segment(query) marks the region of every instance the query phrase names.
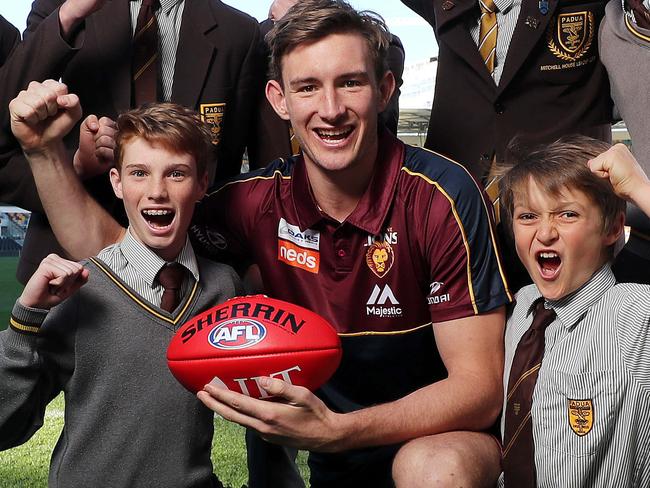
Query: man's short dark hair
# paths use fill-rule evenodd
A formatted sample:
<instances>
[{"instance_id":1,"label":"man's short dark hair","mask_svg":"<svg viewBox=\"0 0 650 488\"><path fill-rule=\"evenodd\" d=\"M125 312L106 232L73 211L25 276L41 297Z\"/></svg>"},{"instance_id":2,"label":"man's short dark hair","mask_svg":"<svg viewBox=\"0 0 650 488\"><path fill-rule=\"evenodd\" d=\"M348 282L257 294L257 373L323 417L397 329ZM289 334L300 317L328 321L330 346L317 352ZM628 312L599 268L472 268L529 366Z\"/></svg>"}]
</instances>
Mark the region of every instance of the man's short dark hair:
<instances>
[{"instance_id":1,"label":"man's short dark hair","mask_svg":"<svg viewBox=\"0 0 650 488\"><path fill-rule=\"evenodd\" d=\"M390 34L381 16L371 11L357 11L344 0L305 0L298 2L290 8L284 17L276 22L272 30L267 34L266 39L271 50L270 73L271 78L281 82L282 58L300 45L320 40L332 34L346 34L350 33L359 34L366 40L373 63L378 81L388 69L386 58L390 41Z\"/></svg>"}]
</instances>

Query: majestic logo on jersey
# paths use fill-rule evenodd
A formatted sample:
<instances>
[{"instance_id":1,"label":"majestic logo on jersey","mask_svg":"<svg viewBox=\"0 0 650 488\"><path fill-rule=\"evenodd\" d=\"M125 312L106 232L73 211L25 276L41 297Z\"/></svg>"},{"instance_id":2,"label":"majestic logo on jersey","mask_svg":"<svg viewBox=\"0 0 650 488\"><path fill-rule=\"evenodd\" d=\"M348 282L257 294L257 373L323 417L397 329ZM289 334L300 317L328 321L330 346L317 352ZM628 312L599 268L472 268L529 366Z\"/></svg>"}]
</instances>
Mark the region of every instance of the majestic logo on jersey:
<instances>
[{"instance_id":1,"label":"majestic logo on jersey","mask_svg":"<svg viewBox=\"0 0 650 488\"><path fill-rule=\"evenodd\" d=\"M402 310L399 306L400 304L389 285L386 284L382 287L375 285L367 301L366 314L369 316L376 316L381 318L394 317L402 317Z\"/></svg>"},{"instance_id":2,"label":"majestic logo on jersey","mask_svg":"<svg viewBox=\"0 0 650 488\"><path fill-rule=\"evenodd\" d=\"M320 242L320 232L310 229L303 231L296 226L288 223L284 218L281 218L278 226L278 260L290 265L315 274L319 272L320 260L319 244Z\"/></svg>"},{"instance_id":3,"label":"majestic logo on jersey","mask_svg":"<svg viewBox=\"0 0 650 488\"><path fill-rule=\"evenodd\" d=\"M576 61L585 55L593 42L595 30L595 21L593 12L584 11L579 12L565 13L558 15L555 19L555 28L551 25L548 30L547 35L547 41L549 49L556 57L565 61Z\"/></svg>"},{"instance_id":4,"label":"majestic logo on jersey","mask_svg":"<svg viewBox=\"0 0 650 488\"><path fill-rule=\"evenodd\" d=\"M213 145L218 145L221 139L221 134L226 107L226 103L213 103L211 104L200 104L200 114L203 121L209 125L211 134L211 140Z\"/></svg>"},{"instance_id":5,"label":"majestic logo on jersey","mask_svg":"<svg viewBox=\"0 0 650 488\"><path fill-rule=\"evenodd\" d=\"M249 347L262 341L266 334L266 330L263 324L257 321L248 319L240 319L238 318L225 322L212 330L208 336L208 342L213 346L219 349L241 349Z\"/></svg>"},{"instance_id":6,"label":"majestic logo on jersey","mask_svg":"<svg viewBox=\"0 0 650 488\"><path fill-rule=\"evenodd\" d=\"M435 281L429 284L430 288L429 296L427 297L427 301L429 305L437 304L451 301L450 300L450 294L448 293L440 294L438 293L444 285L444 283Z\"/></svg>"},{"instance_id":7,"label":"majestic logo on jersey","mask_svg":"<svg viewBox=\"0 0 650 488\"><path fill-rule=\"evenodd\" d=\"M579 436L585 436L590 432L593 426L594 409L592 400L590 399L578 400L568 399L568 418L571 429Z\"/></svg>"}]
</instances>

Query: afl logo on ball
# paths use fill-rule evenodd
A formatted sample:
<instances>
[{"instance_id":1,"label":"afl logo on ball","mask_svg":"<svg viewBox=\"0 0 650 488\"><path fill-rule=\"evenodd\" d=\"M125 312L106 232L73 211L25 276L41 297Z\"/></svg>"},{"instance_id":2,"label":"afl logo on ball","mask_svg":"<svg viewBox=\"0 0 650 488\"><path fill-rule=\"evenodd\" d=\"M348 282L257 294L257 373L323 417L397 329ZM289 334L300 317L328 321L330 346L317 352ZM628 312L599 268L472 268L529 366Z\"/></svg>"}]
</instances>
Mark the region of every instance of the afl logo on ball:
<instances>
[{"instance_id":1,"label":"afl logo on ball","mask_svg":"<svg viewBox=\"0 0 650 488\"><path fill-rule=\"evenodd\" d=\"M213 346L219 349L241 349L249 347L262 341L266 335L266 330L263 324L255 320L243 319L235 319L222 323L211 331L208 337L208 342Z\"/></svg>"}]
</instances>

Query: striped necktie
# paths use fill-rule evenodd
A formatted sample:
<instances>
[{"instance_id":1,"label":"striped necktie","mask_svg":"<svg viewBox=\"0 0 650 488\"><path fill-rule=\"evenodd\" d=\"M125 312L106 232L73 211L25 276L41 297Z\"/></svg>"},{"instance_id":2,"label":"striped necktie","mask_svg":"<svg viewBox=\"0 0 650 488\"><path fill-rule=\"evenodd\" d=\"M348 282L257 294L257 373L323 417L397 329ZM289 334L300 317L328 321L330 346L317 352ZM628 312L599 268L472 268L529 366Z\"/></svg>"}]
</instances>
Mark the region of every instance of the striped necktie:
<instances>
[{"instance_id":1,"label":"striped necktie","mask_svg":"<svg viewBox=\"0 0 650 488\"><path fill-rule=\"evenodd\" d=\"M496 52L497 32L498 32L496 14L496 7L493 0L479 0L479 3L481 11L479 37L479 45L478 43L479 52L490 74L494 74Z\"/></svg>"},{"instance_id":2,"label":"striped necktie","mask_svg":"<svg viewBox=\"0 0 650 488\"><path fill-rule=\"evenodd\" d=\"M159 54L158 49L158 27L155 12L160 6L159 0L143 0L138 16L133 42L132 67L132 107L138 107L145 103L155 102L157 98L158 63Z\"/></svg>"},{"instance_id":3,"label":"striped necktie","mask_svg":"<svg viewBox=\"0 0 650 488\"><path fill-rule=\"evenodd\" d=\"M516 349L509 377L507 401L506 400L503 458L504 484L505 488L536 488L536 476L531 415L532 397L545 348L545 329L556 318L555 310L545 308L544 299L540 298L536 303L533 322L527 332L522 336Z\"/></svg>"}]
</instances>

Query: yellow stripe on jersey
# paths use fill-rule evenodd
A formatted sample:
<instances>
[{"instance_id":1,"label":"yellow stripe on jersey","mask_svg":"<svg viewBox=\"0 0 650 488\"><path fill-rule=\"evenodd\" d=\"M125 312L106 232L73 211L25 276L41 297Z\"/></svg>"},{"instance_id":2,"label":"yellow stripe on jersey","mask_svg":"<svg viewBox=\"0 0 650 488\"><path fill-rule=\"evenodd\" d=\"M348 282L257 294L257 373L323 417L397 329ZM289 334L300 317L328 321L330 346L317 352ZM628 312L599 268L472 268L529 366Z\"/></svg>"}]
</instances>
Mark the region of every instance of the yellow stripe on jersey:
<instances>
[{"instance_id":1,"label":"yellow stripe on jersey","mask_svg":"<svg viewBox=\"0 0 650 488\"><path fill-rule=\"evenodd\" d=\"M432 323L431 322L409 329L397 331L366 331L354 333L338 333L339 337L353 337L362 336L381 335L385 336L394 335L401 335L413 332L432 325Z\"/></svg>"},{"instance_id":2,"label":"yellow stripe on jersey","mask_svg":"<svg viewBox=\"0 0 650 488\"><path fill-rule=\"evenodd\" d=\"M251 181L258 180L268 180L276 178L276 174L279 174L282 179L286 179L288 180L293 177L290 175L283 175L279 169L276 169L271 176L262 176L262 175L231 181L223 185L214 191L205 196L208 197L219 192L225 188L232 185Z\"/></svg>"},{"instance_id":3,"label":"yellow stripe on jersey","mask_svg":"<svg viewBox=\"0 0 650 488\"><path fill-rule=\"evenodd\" d=\"M480 187L465 166L449 157L435 151L422 147L421 149L425 151L436 155L446 160L463 169L470 177L476 188L481 191ZM497 263L504 288L509 300L512 301L513 299L512 295L509 289L499 254L499 253L495 251ZM490 232L492 243L495 249L497 249L497 243L495 231L491 221L490 223ZM485 200L483 202L484 209L488 212Z\"/></svg>"},{"instance_id":4,"label":"yellow stripe on jersey","mask_svg":"<svg viewBox=\"0 0 650 488\"><path fill-rule=\"evenodd\" d=\"M467 260L467 275L470 298L475 314L478 314L478 309L476 305L472 278L470 249L465 230L460 217L457 212L454 201L438 183L432 180L425 175L413 172L406 167L402 167L402 170L413 176L419 177L431 184L435 186L448 201L455 219L459 227L463 241L464 246L466 250Z\"/></svg>"},{"instance_id":5,"label":"yellow stripe on jersey","mask_svg":"<svg viewBox=\"0 0 650 488\"><path fill-rule=\"evenodd\" d=\"M459 225L465 246L467 250L468 262L468 277L470 280L470 294L475 313L478 313L475 302L471 278L471 264L468 244L462 223L456 211L453 199L446 193L438 183L432 180L424 174L412 171L406 167L402 167L403 171L412 176L420 177L430 184L435 185L449 201L456 219ZM489 216L490 215L484 198L480 198L488 221L488 227L490 232L490 236L499 273L504 289L509 300L512 301L513 298L508 286L500 256L497 250L498 248L494 226ZM466 168L456 162L434 152L434 151L426 150L437 155L460 167L469 174ZM479 192L482 191L473 178L471 178Z\"/></svg>"}]
</instances>

